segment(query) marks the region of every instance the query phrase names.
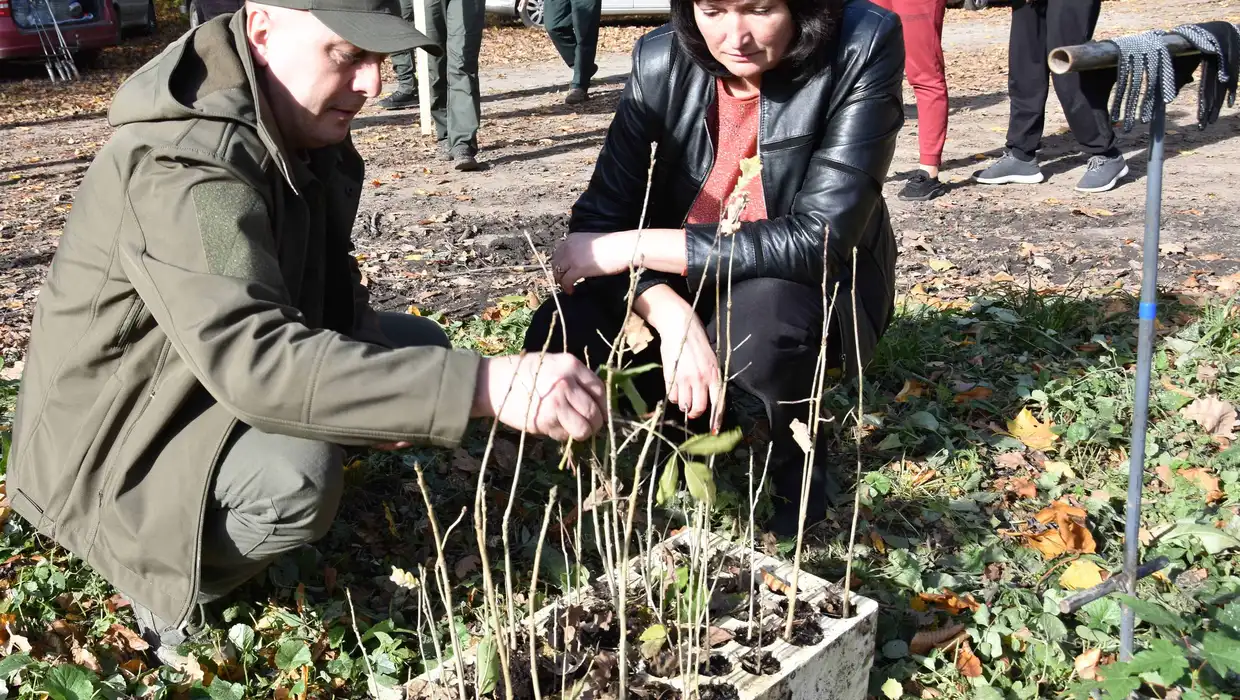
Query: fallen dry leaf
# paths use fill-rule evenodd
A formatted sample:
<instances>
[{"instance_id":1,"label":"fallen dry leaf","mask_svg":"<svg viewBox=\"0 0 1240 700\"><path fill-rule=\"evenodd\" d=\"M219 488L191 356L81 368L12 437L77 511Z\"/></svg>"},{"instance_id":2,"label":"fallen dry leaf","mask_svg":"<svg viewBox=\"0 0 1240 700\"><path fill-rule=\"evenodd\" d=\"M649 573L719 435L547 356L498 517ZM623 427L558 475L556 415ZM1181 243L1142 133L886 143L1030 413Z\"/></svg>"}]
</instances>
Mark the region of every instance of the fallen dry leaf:
<instances>
[{"instance_id":1,"label":"fallen dry leaf","mask_svg":"<svg viewBox=\"0 0 1240 700\"><path fill-rule=\"evenodd\" d=\"M1007 452L994 457L994 461L997 466L1009 470L1021 469L1028 466L1028 462L1022 453L1018 452Z\"/></svg>"},{"instance_id":2,"label":"fallen dry leaf","mask_svg":"<svg viewBox=\"0 0 1240 700\"><path fill-rule=\"evenodd\" d=\"M924 655L933 649L946 646L966 631L962 624L953 624L943 628L932 630L921 630L916 633L909 644L909 649L913 654Z\"/></svg>"},{"instance_id":3,"label":"fallen dry leaf","mask_svg":"<svg viewBox=\"0 0 1240 700\"><path fill-rule=\"evenodd\" d=\"M141 636L131 629L118 623L113 623L104 639L111 644L134 652L147 650L151 646Z\"/></svg>"},{"instance_id":4,"label":"fallen dry leaf","mask_svg":"<svg viewBox=\"0 0 1240 700\"><path fill-rule=\"evenodd\" d=\"M963 676L970 678L980 677L983 673L980 659L973 653L970 645L966 640L958 646L955 664Z\"/></svg>"},{"instance_id":5,"label":"fallen dry leaf","mask_svg":"<svg viewBox=\"0 0 1240 700\"><path fill-rule=\"evenodd\" d=\"M1061 500L1055 502L1035 515L1037 522L1042 525L1055 525L1038 532L1025 523L1016 531L1004 531L999 534L1019 536L1024 539L1025 545L1038 551L1048 560L1052 559L1066 552L1079 554L1096 552L1096 544L1091 533L1085 524L1086 511Z\"/></svg>"},{"instance_id":6,"label":"fallen dry leaf","mask_svg":"<svg viewBox=\"0 0 1240 700\"><path fill-rule=\"evenodd\" d=\"M1194 401L1180 410L1182 416L1197 423L1212 436L1220 437L1230 440L1235 439L1234 430L1237 424L1237 412L1233 405L1220 399L1216 396L1208 396Z\"/></svg>"},{"instance_id":7,"label":"fallen dry leaf","mask_svg":"<svg viewBox=\"0 0 1240 700\"><path fill-rule=\"evenodd\" d=\"M468 555L457 561L454 567L454 572L458 580L466 578L471 573L477 570L482 561L478 555Z\"/></svg>"},{"instance_id":8,"label":"fallen dry leaf","mask_svg":"<svg viewBox=\"0 0 1240 700\"><path fill-rule=\"evenodd\" d=\"M1085 216L1089 218L1103 218L1115 216L1114 212L1105 209L1097 208L1073 208L1072 214L1081 216Z\"/></svg>"},{"instance_id":9,"label":"fallen dry leaf","mask_svg":"<svg viewBox=\"0 0 1240 700\"><path fill-rule=\"evenodd\" d=\"M715 626L710 626L708 630L707 639L708 645L712 648L722 645L733 639L733 633L727 629Z\"/></svg>"},{"instance_id":10,"label":"fallen dry leaf","mask_svg":"<svg viewBox=\"0 0 1240 700\"><path fill-rule=\"evenodd\" d=\"M1037 486L1031 479L1025 478L1014 478L1003 481L1003 490L1013 494L1018 498L1031 499L1037 497Z\"/></svg>"},{"instance_id":11,"label":"fallen dry leaf","mask_svg":"<svg viewBox=\"0 0 1240 700\"><path fill-rule=\"evenodd\" d=\"M1096 679L1097 667L1101 658L1101 649L1089 649L1077 656L1074 661L1074 667L1076 672L1081 679L1087 681Z\"/></svg>"},{"instance_id":12,"label":"fallen dry leaf","mask_svg":"<svg viewBox=\"0 0 1240 700\"><path fill-rule=\"evenodd\" d=\"M955 404L961 404L976 400L984 400L990 398L993 394L993 390L987 387L982 386L978 386L966 391L956 394L953 400Z\"/></svg>"},{"instance_id":13,"label":"fallen dry leaf","mask_svg":"<svg viewBox=\"0 0 1240 700\"><path fill-rule=\"evenodd\" d=\"M1054 423L1050 421L1043 423L1033 416L1028 408L1024 408L1013 420L1007 421L1007 428L1010 434L1031 449L1046 451L1052 448L1059 437L1052 430Z\"/></svg>"},{"instance_id":14,"label":"fallen dry leaf","mask_svg":"<svg viewBox=\"0 0 1240 700\"><path fill-rule=\"evenodd\" d=\"M934 479L938 474L937 470L930 468L925 468L913 475L910 481L910 486L915 488L926 484Z\"/></svg>"},{"instance_id":15,"label":"fallen dry leaf","mask_svg":"<svg viewBox=\"0 0 1240 700\"><path fill-rule=\"evenodd\" d=\"M907 379L902 388L895 398L895 402L905 403L912 397L920 397L924 395L926 388L924 384L917 380L913 379Z\"/></svg>"},{"instance_id":16,"label":"fallen dry leaf","mask_svg":"<svg viewBox=\"0 0 1240 700\"><path fill-rule=\"evenodd\" d=\"M957 614L967 611L972 612L980 609L980 605L969 593L962 597L949 589L944 588L942 593L921 592L911 602L910 606L921 613L927 610L932 606L946 611L952 614Z\"/></svg>"},{"instance_id":17,"label":"fallen dry leaf","mask_svg":"<svg viewBox=\"0 0 1240 700\"><path fill-rule=\"evenodd\" d=\"M458 448L453 452L452 465L455 469L468 473L476 473L480 471L481 467L481 462L476 458L471 455L463 448Z\"/></svg>"},{"instance_id":18,"label":"fallen dry leaf","mask_svg":"<svg viewBox=\"0 0 1240 700\"><path fill-rule=\"evenodd\" d=\"M1103 575L1104 571L1094 562L1084 559L1078 559L1068 566L1060 576L1060 583L1063 588L1071 590L1083 590L1092 588L1105 580Z\"/></svg>"},{"instance_id":19,"label":"fallen dry leaf","mask_svg":"<svg viewBox=\"0 0 1240 700\"><path fill-rule=\"evenodd\" d=\"M1206 501L1210 503L1222 500L1225 495L1221 489L1219 479L1203 468L1189 468L1179 470L1178 474L1199 488L1206 493Z\"/></svg>"},{"instance_id":20,"label":"fallen dry leaf","mask_svg":"<svg viewBox=\"0 0 1240 700\"><path fill-rule=\"evenodd\" d=\"M871 531L870 534L871 545L881 554L885 554L887 550L887 546L880 534L876 531Z\"/></svg>"},{"instance_id":21,"label":"fallen dry leaf","mask_svg":"<svg viewBox=\"0 0 1240 700\"><path fill-rule=\"evenodd\" d=\"M762 572L762 579L766 586L773 592L787 595L791 593L792 589L791 585L779 577L763 569Z\"/></svg>"}]
</instances>

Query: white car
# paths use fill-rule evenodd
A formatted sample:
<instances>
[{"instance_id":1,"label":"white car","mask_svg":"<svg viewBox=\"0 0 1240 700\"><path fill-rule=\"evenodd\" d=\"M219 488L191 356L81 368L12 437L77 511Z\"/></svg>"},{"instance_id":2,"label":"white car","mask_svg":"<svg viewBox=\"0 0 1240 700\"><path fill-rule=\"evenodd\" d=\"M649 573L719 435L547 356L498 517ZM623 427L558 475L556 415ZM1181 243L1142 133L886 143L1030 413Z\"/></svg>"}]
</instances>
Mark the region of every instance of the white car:
<instances>
[{"instance_id":1,"label":"white car","mask_svg":"<svg viewBox=\"0 0 1240 700\"><path fill-rule=\"evenodd\" d=\"M539 28L543 26L543 0L491 0L486 0L486 12L511 17L518 17L528 27ZM668 0L602 0L602 16L628 16L665 15L669 13L670 9Z\"/></svg>"}]
</instances>

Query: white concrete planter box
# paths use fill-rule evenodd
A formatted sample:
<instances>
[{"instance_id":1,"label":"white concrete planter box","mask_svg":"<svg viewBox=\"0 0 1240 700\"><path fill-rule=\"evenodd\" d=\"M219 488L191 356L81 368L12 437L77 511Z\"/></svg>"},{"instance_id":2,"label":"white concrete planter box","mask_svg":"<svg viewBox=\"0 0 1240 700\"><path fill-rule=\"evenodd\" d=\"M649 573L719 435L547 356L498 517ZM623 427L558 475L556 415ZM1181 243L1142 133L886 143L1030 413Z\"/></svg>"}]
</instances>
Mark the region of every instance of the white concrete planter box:
<instances>
[{"instance_id":1,"label":"white concrete planter box","mask_svg":"<svg viewBox=\"0 0 1240 700\"><path fill-rule=\"evenodd\" d=\"M761 652L768 652L779 664L779 670L765 675L755 675L742 668L742 659L754 651L754 647L741 645L737 638L744 638L749 626L742 620L726 616L710 619L710 625L728 630L738 637L710 650L710 657L723 656L732 669L716 676L695 676L698 688L710 684L732 685L739 700L865 700L875 648L878 603L852 594L850 619L843 619L820 613L829 600L837 607L843 592L831 583L802 571L798 580L799 600L812 606L815 614L803 624L821 629L821 640L811 645L796 646L775 635L763 638ZM686 529L657 546L651 560L658 562L660 548L686 546L700 537L708 550L742 558L752 556L757 568L790 583L793 565L739 546L709 533ZM644 662L629 672L629 687L653 682L678 689L682 700L690 700L697 695L685 692L685 678L678 674L659 679L647 673ZM589 596L589 587L565 596L535 614L535 623L542 633L559 608ZM766 601L767 614L758 618L763 627L775 626L782 630L783 613L769 608L786 597L772 592L764 585L759 585L761 601ZM645 562L645 556L630 560L630 602L645 600L645 587L637 573ZM425 688L425 681L451 683L440 679L440 668L411 681L410 690ZM550 688L543 684L542 693L545 698L559 698L559 687ZM410 692L410 699L433 698L433 693ZM467 666L474 664L473 650L465 652ZM497 689L495 697L502 697L502 690ZM660 698L657 694L645 697Z\"/></svg>"}]
</instances>

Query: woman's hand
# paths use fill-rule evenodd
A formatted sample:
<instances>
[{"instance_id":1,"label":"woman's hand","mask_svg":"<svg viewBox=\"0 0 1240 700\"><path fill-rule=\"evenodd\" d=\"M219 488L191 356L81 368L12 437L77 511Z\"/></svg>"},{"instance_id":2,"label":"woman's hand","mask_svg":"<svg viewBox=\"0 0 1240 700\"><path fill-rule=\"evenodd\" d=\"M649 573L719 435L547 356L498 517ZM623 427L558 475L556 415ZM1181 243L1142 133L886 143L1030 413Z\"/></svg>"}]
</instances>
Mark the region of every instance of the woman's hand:
<instances>
[{"instance_id":1,"label":"woman's hand","mask_svg":"<svg viewBox=\"0 0 1240 700\"><path fill-rule=\"evenodd\" d=\"M722 384L718 360L702 323L689 304L667 285L661 285L652 288L638 298L634 308L654 329L660 337L660 349L666 392L669 401L678 405L689 418L696 418L711 410L711 430L718 431L723 413L720 403Z\"/></svg>"},{"instance_id":2,"label":"woman's hand","mask_svg":"<svg viewBox=\"0 0 1240 700\"><path fill-rule=\"evenodd\" d=\"M575 283L582 279L620 274L629 270L631 266L680 275L684 274L686 260L684 231L680 229L646 229L607 233L573 233L557 247L552 256L551 263L555 280L564 291L571 294Z\"/></svg>"},{"instance_id":3,"label":"woman's hand","mask_svg":"<svg viewBox=\"0 0 1240 700\"><path fill-rule=\"evenodd\" d=\"M628 270L635 252L636 241L633 232L601 233L571 233L555 250L550 260L555 280L564 291L571 294L573 287L579 280L618 274Z\"/></svg>"}]
</instances>

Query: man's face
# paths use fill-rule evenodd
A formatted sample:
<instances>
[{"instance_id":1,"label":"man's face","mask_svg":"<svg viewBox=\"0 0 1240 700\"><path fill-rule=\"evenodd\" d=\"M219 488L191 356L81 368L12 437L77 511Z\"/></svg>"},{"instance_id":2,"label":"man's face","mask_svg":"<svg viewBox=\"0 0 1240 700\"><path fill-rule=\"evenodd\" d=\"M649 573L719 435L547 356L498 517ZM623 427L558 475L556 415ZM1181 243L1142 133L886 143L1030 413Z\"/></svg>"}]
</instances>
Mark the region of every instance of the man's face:
<instances>
[{"instance_id":1,"label":"man's face","mask_svg":"<svg viewBox=\"0 0 1240 700\"><path fill-rule=\"evenodd\" d=\"M376 97L381 89L380 66L386 56L362 50L340 38L309 12L250 3L247 7L247 37L256 62L265 69L264 89L281 135L287 146L296 149L314 149L341 142L347 137L352 120L368 98Z\"/></svg>"}]
</instances>

